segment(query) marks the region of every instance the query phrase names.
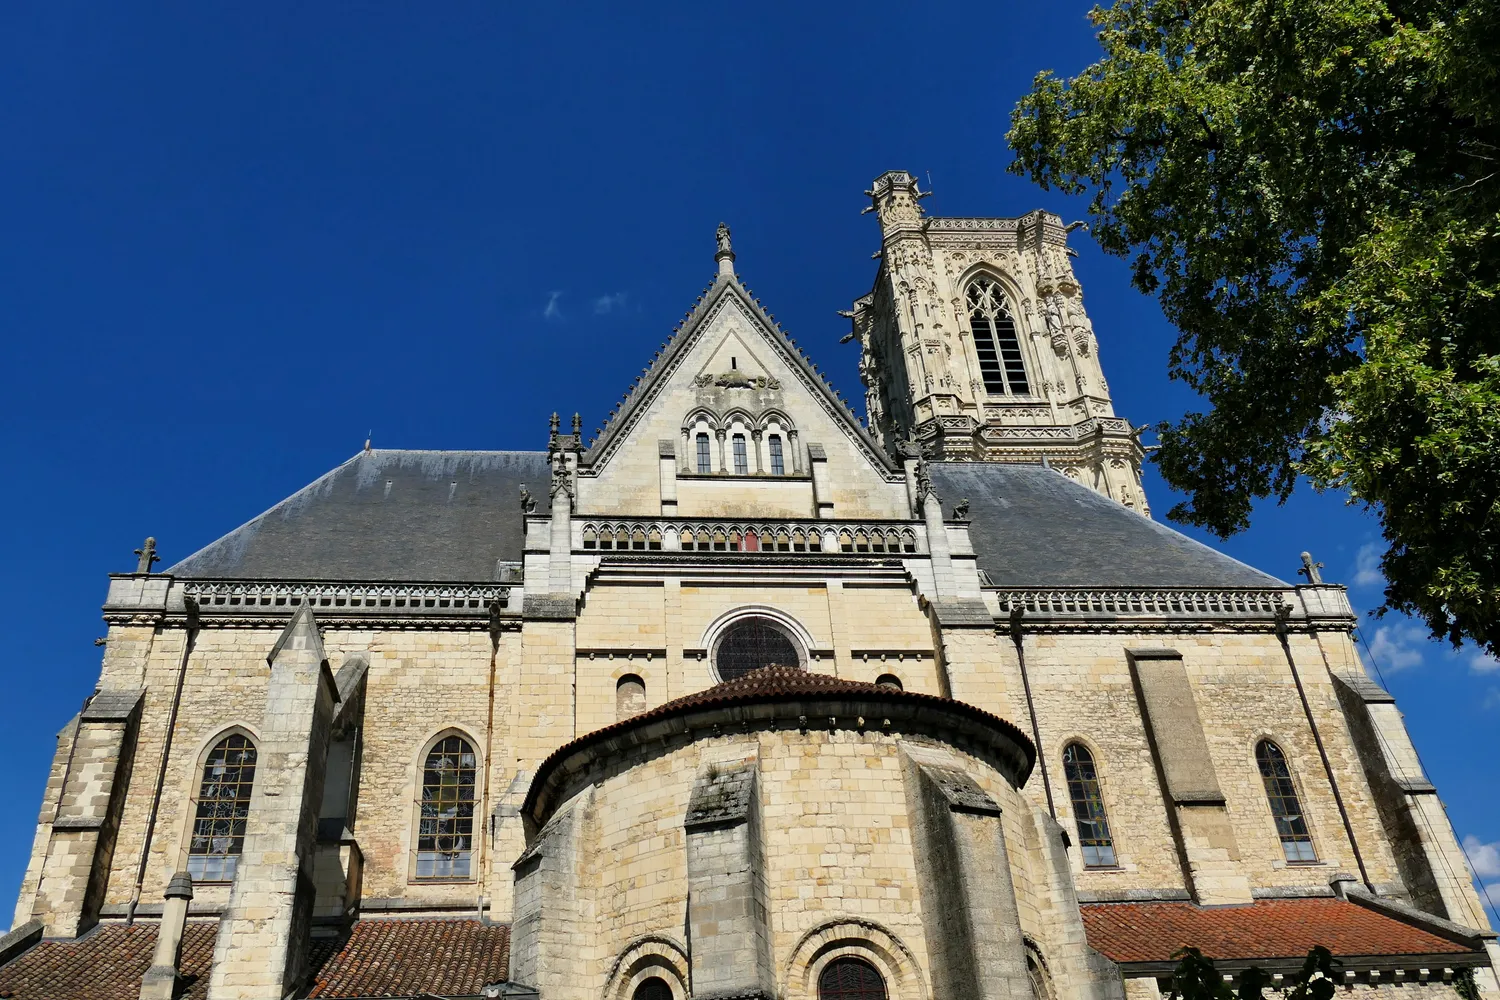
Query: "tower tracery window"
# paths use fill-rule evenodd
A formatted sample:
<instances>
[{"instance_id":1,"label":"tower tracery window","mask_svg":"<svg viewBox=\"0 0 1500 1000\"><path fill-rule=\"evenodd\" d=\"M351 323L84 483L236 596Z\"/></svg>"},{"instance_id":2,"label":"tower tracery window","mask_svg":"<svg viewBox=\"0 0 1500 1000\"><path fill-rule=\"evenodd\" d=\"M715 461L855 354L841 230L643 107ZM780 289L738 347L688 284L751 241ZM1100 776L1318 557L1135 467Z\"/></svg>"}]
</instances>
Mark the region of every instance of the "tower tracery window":
<instances>
[{"instance_id":1,"label":"tower tracery window","mask_svg":"<svg viewBox=\"0 0 1500 1000\"><path fill-rule=\"evenodd\" d=\"M744 475L748 473L748 463L746 437L742 434L734 434L732 440L732 445L734 468L735 474Z\"/></svg>"},{"instance_id":2,"label":"tower tracery window","mask_svg":"<svg viewBox=\"0 0 1500 1000\"><path fill-rule=\"evenodd\" d=\"M773 434L768 437L771 470L772 474L780 476L785 474L784 457L781 436Z\"/></svg>"},{"instance_id":3,"label":"tower tracery window","mask_svg":"<svg viewBox=\"0 0 1500 1000\"><path fill-rule=\"evenodd\" d=\"M709 438L709 434L700 432L696 436L696 461L697 473L706 474L712 472L712 463Z\"/></svg>"},{"instance_id":4,"label":"tower tracery window","mask_svg":"<svg viewBox=\"0 0 1500 1000\"><path fill-rule=\"evenodd\" d=\"M1289 862L1312 862L1317 860L1310 835L1284 752L1274 741L1262 740L1256 746L1256 757L1285 858Z\"/></svg>"},{"instance_id":5,"label":"tower tracery window","mask_svg":"<svg viewBox=\"0 0 1500 1000\"><path fill-rule=\"evenodd\" d=\"M729 626L717 640L714 661L721 681L729 681L752 671L768 666L801 667L802 659L796 643L784 630L769 620L758 618L749 618Z\"/></svg>"},{"instance_id":6,"label":"tower tracery window","mask_svg":"<svg viewBox=\"0 0 1500 1000\"><path fill-rule=\"evenodd\" d=\"M243 734L234 733L218 741L206 758L197 797L188 858L188 871L196 882L225 882L233 880L243 847L255 774L257 753L254 743Z\"/></svg>"},{"instance_id":7,"label":"tower tracery window","mask_svg":"<svg viewBox=\"0 0 1500 1000\"><path fill-rule=\"evenodd\" d=\"M416 872L417 879L467 879L472 875L473 825L476 797L477 755L468 741L457 735L449 735L439 740L427 754L424 763L419 814Z\"/></svg>"},{"instance_id":8,"label":"tower tracery window","mask_svg":"<svg viewBox=\"0 0 1500 1000\"><path fill-rule=\"evenodd\" d=\"M1114 867L1117 863L1094 760L1090 751L1079 742L1067 744L1063 753L1065 775L1077 827L1082 858L1086 867Z\"/></svg>"},{"instance_id":9,"label":"tower tracery window","mask_svg":"<svg viewBox=\"0 0 1500 1000\"><path fill-rule=\"evenodd\" d=\"M981 275L969 284L967 294L969 317L982 378L986 391L993 395L1030 395L1030 388L1020 342L1004 291L993 279Z\"/></svg>"},{"instance_id":10,"label":"tower tracery window","mask_svg":"<svg viewBox=\"0 0 1500 1000\"><path fill-rule=\"evenodd\" d=\"M828 963L821 971L818 980L818 1000L888 1000L884 982L878 971L867 961L854 957L840 957Z\"/></svg>"}]
</instances>

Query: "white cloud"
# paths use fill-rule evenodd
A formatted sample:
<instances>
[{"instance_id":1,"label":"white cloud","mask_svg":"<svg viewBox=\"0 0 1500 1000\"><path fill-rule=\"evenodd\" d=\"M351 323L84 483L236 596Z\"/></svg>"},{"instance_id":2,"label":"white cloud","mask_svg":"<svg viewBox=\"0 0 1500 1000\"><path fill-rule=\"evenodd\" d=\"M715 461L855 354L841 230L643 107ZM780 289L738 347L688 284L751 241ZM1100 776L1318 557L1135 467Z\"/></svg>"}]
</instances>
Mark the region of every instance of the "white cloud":
<instances>
[{"instance_id":1,"label":"white cloud","mask_svg":"<svg viewBox=\"0 0 1500 1000\"><path fill-rule=\"evenodd\" d=\"M1478 649L1469 650L1468 663L1471 670L1477 673L1488 673L1500 671L1500 659Z\"/></svg>"},{"instance_id":2,"label":"white cloud","mask_svg":"<svg viewBox=\"0 0 1500 1000\"><path fill-rule=\"evenodd\" d=\"M1356 556L1356 564L1352 582L1353 587L1384 587L1385 579L1380 568L1381 546L1379 542L1370 542L1360 547Z\"/></svg>"},{"instance_id":3,"label":"white cloud","mask_svg":"<svg viewBox=\"0 0 1500 1000\"><path fill-rule=\"evenodd\" d=\"M1464 837L1463 846L1474 872L1481 880L1486 879L1500 878L1500 841L1487 843L1481 842L1478 837L1471 834Z\"/></svg>"},{"instance_id":4,"label":"white cloud","mask_svg":"<svg viewBox=\"0 0 1500 1000\"><path fill-rule=\"evenodd\" d=\"M1481 708L1487 710L1500 708L1500 688L1491 688L1487 693L1482 703Z\"/></svg>"},{"instance_id":5,"label":"white cloud","mask_svg":"<svg viewBox=\"0 0 1500 1000\"><path fill-rule=\"evenodd\" d=\"M1421 665L1423 661L1422 649L1428 638L1426 631L1414 624L1400 623L1393 625L1378 627L1369 642L1369 652L1380 670L1393 672Z\"/></svg>"},{"instance_id":6,"label":"white cloud","mask_svg":"<svg viewBox=\"0 0 1500 1000\"><path fill-rule=\"evenodd\" d=\"M625 307L627 299L627 292L619 292L612 294L605 294L594 300L594 315L605 315Z\"/></svg>"},{"instance_id":7,"label":"white cloud","mask_svg":"<svg viewBox=\"0 0 1500 1000\"><path fill-rule=\"evenodd\" d=\"M559 303L562 291L552 291L544 308L542 314L543 318L549 321L561 321L563 318Z\"/></svg>"},{"instance_id":8,"label":"white cloud","mask_svg":"<svg viewBox=\"0 0 1500 1000\"><path fill-rule=\"evenodd\" d=\"M1481 893L1490 906L1496 908L1500 908L1500 883L1489 883L1481 886Z\"/></svg>"}]
</instances>

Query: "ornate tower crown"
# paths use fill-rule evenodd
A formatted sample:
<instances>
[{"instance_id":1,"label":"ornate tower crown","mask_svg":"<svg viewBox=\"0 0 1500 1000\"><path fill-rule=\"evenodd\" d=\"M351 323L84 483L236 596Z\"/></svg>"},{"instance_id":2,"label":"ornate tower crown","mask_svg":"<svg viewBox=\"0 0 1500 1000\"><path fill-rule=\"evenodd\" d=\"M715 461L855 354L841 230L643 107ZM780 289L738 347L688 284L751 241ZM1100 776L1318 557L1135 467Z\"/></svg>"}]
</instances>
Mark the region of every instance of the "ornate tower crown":
<instances>
[{"instance_id":1,"label":"ornate tower crown","mask_svg":"<svg viewBox=\"0 0 1500 1000\"><path fill-rule=\"evenodd\" d=\"M1115 416L1098 355L1097 342L1069 259L1068 228L1055 215L1039 210L1018 218L943 218L926 216L919 202L928 195L908 171L887 171L865 192L881 226L882 246L874 289L853 304L853 335L859 339L870 430L892 454L901 440L912 439L932 458L1053 465L1066 474L1142 513L1150 513L1139 477L1143 449L1129 422Z\"/></svg>"}]
</instances>

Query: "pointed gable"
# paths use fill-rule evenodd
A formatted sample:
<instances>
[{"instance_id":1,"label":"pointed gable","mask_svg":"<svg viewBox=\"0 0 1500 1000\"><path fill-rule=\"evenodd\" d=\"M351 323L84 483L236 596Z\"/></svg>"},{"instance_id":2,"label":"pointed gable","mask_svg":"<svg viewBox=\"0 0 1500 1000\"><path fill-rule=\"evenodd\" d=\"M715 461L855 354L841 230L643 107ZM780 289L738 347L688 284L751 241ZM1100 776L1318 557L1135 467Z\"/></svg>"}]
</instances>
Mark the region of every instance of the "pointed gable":
<instances>
[{"instance_id":1,"label":"pointed gable","mask_svg":"<svg viewBox=\"0 0 1500 1000\"><path fill-rule=\"evenodd\" d=\"M809 482L813 456L827 463L827 475L840 494L833 504L837 516L908 517L903 473L869 435L856 416L733 273L727 273L711 285L582 458L579 502L592 512L653 513L662 497L658 474L661 462L672 457L685 481L680 484L683 515L817 516ZM740 482L731 500L725 480L697 480L696 436L709 433L713 457L710 475L733 474L737 434L746 453L744 471L755 483ZM780 478L772 476L769 436L775 436L785 457Z\"/></svg>"}]
</instances>

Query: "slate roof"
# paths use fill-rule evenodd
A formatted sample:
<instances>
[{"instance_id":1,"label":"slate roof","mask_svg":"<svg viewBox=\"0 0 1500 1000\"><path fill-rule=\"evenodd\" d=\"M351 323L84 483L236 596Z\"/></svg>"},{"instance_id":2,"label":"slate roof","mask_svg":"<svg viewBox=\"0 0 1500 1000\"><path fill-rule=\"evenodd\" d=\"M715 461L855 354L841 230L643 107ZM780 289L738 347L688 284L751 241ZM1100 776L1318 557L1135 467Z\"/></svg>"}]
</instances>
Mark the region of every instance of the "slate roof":
<instances>
[{"instance_id":1,"label":"slate roof","mask_svg":"<svg viewBox=\"0 0 1500 1000\"><path fill-rule=\"evenodd\" d=\"M504 981L508 975L509 925L487 925L472 919L375 919L356 922L344 946L317 971L309 998L338 998L404 996L430 993L445 996L476 996L484 985Z\"/></svg>"},{"instance_id":2,"label":"slate roof","mask_svg":"<svg viewBox=\"0 0 1500 1000\"><path fill-rule=\"evenodd\" d=\"M1302 959L1314 945L1322 945L1341 958L1388 956L1455 955L1473 952L1473 948L1347 901L1327 897L1255 901L1252 905L1204 908L1185 902L1083 904L1081 908L1089 945L1118 963L1169 963L1174 953L1187 944L1198 948L1209 958L1245 960Z\"/></svg>"},{"instance_id":3,"label":"slate roof","mask_svg":"<svg viewBox=\"0 0 1500 1000\"><path fill-rule=\"evenodd\" d=\"M550 473L545 452L374 450L360 453L264 513L166 570L177 577L255 579L334 579L363 581L486 582L498 579L497 563L520 561L525 536L518 491L524 482L537 500L539 511L546 512Z\"/></svg>"},{"instance_id":4,"label":"slate roof","mask_svg":"<svg viewBox=\"0 0 1500 1000\"><path fill-rule=\"evenodd\" d=\"M24 1000L138 1000L142 977L148 967L155 947L157 926L153 923L104 924L73 941L41 941L0 969L0 997ZM217 929L217 921L189 921L185 928L180 963L180 997L190 1000L203 1000L207 997L208 977Z\"/></svg>"},{"instance_id":5,"label":"slate roof","mask_svg":"<svg viewBox=\"0 0 1500 1000\"><path fill-rule=\"evenodd\" d=\"M942 500L945 516L951 517L954 505L966 498L970 501L971 535L979 566L1000 587L1080 587L1283 588L1285 583L1145 517L1055 471L1041 466L993 463L933 463L929 467L932 481Z\"/></svg>"}]
</instances>

